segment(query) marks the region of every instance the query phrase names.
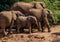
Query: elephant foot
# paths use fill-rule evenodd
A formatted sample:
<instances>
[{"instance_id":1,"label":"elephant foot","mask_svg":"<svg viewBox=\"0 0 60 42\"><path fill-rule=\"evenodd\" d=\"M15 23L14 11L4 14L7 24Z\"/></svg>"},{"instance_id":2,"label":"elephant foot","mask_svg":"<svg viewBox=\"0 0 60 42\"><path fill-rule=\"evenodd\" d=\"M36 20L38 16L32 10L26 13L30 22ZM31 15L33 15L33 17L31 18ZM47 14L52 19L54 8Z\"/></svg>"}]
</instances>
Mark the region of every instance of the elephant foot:
<instances>
[{"instance_id":1,"label":"elephant foot","mask_svg":"<svg viewBox=\"0 0 60 42\"><path fill-rule=\"evenodd\" d=\"M8 33L12 34L14 32L11 31Z\"/></svg>"},{"instance_id":2,"label":"elephant foot","mask_svg":"<svg viewBox=\"0 0 60 42\"><path fill-rule=\"evenodd\" d=\"M17 32L18 35L20 32Z\"/></svg>"},{"instance_id":3,"label":"elephant foot","mask_svg":"<svg viewBox=\"0 0 60 42\"><path fill-rule=\"evenodd\" d=\"M4 32L2 33L4 37L5 36L7 35L7 32Z\"/></svg>"},{"instance_id":4,"label":"elephant foot","mask_svg":"<svg viewBox=\"0 0 60 42\"><path fill-rule=\"evenodd\" d=\"M51 30L47 31L50 32L51 32Z\"/></svg>"},{"instance_id":5,"label":"elephant foot","mask_svg":"<svg viewBox=\"0 0 60 42\"><path fill-rule=\"evenodd\" d=\"M31 32L28 33L31 34Z\"/></svg>"},{"instance_id":6,"label":"elephant foot","mask_svg":"<svg viewBox=\"0 0 60 42\"><path fill-rule=\"evenodd\" d=\"M51 31L48 27L48 32L52 32Z\"/></svg>"},{"instance_id":7,"label":"elephant foot","mask_svg":"<svg viewBox=\"0 0 60 42\"><path fill-rule=\"evenodd\" d=\"M8 34L13 34L13 32L11 31L9 31Z\"/></svg>"},{"instance_id":8,"label":"elephant foot","mask_svg":"<svg viewBox=\"0 0 60 42\"><path fill-rule=\"evenodd\" d=\"M41 32L45 32L43 29Z\"/></svg>"},{"instance_id":9,"label":"elephant foot","mask_svg":"<svg viewBox=\"0 0 60 42\"><path fill-rule=\"evenodd\" d=\"M39 29L38 29L39 32L43 30Z\"/></svg>"},{"instance_id":10,"label":"elephant foot","mask_svg":"<svg viewBox=\"0 0 60 42\"><path fill-rule=\"evenodd\" d=\"M42 31L40 32L44 32L46 31Z\"/></svg>"},{"instance_id":11,"label":"elephant foot","mask_svg":"<svg viewBox=\"0 0 60 42\"><path fill-rule=\"evenodd\" d=\"M27 33L31 34L32 31L30 31Z\"/></svg>"},{"instance_id":12,"label":"elephant foot","mask_svg":"<svg viewBox=\"0 0 60 42\"><path fill-rule=\"evenodd\" d=\"M42 30L38 29L39 32Z\"/></svg>"},{"instance_id":13,"label":"elephant foot","mask_svg":"<svg viewBox=\"0 0 60 42\"><path fill-rule=\"evenodd\" d=\"M21 32L19 31L17 31L17 34Z\"/></svg>"}]
</instances>

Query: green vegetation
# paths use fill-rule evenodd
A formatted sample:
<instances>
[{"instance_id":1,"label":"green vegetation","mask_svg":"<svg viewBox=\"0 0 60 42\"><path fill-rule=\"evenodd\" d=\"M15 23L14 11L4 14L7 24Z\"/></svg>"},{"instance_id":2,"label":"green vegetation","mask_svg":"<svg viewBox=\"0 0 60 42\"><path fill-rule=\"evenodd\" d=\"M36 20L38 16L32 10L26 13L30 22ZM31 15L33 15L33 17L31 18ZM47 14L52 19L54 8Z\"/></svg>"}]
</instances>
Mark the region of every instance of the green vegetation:
<instances>
[{"instance_id":1,"label":"green vegetation","mask_svg":"<svg viewBox=\"0 0 60 42\"><path fill-rule=\"evenodd\" d=\"M46 5L48 9L52 10L53 14L55 18L55 22L53 23L57 24L58 24L58 23L60 20L60 0L0 0L0 11L9 10L10 10L11 5L16 2L22 1L27 2L36 1L40 2L38 1L43 2L46 4Z\"/></svg>"}]
</instances>

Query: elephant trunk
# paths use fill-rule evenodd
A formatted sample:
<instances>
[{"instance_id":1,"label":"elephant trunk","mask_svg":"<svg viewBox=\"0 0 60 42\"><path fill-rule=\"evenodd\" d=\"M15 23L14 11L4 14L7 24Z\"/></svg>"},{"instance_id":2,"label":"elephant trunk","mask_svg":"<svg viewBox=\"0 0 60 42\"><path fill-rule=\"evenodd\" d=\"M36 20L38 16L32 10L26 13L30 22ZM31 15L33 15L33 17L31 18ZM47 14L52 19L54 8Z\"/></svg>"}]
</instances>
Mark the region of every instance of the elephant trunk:
<instances>
[{"instance_id":1,"label":"elephant trunk","mask_svg":"<svg viewBox=\"0 0 60 42\"><path fill-rule=\"evenodd\" d=\"M48 16L52 21L53 24L54 21L54 16L53 16L51 11L49 9L48 12L49 13Z\"/></svg>"}]
</instances>

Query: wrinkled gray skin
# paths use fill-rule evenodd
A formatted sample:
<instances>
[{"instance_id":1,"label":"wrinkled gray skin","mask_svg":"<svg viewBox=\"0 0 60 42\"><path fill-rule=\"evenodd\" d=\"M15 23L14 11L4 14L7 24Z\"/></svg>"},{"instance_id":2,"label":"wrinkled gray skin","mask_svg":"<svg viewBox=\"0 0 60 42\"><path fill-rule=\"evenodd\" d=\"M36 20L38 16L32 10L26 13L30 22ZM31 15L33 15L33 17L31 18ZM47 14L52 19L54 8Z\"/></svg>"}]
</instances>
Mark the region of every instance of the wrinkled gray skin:
<instances>
[{"instance_id":1,"label":"wrinkled gray skin","mask_svg":"<svg viewBox=\"0 0 60 42\"><path fill-rule=\"evenodd\" d=\"M20 11L24 14L28 12L28 10L32 8L34 6L29 3L23 2L17 2L14 4L13 5L11 8L11 10L16 10Z\"/></svg>"},{"instance_id":2,"label":"wrinkled gray skin","mask_svg":"<svg viewBox=\"0 0 60 42\"><path fill-rule=\"evenodd\" d=\"M42 18L41 18L42 17L41 14L43 14L44 13L45 15L50 14L50 12L48 12L48 10L46 10L46 5L43 2L30 2L30 3L25 3L25 2L18 2L16 3L12 6L12 10L18 10L21 11L25 16L29 16L30 14L31 16L36 16L38 20L39 23L39 27L42 27L40 26L40 22L39 22ZM42 10L44 10L44 12ZM53 16L51 15L51 16ZM28 4L28 5L27 5ZM43 12L43 13L42 12ZM47 16L46 16L47 17ZM47 18L46 18L47 19ZM51 19L52 19L52 18ZM50 27L49 28L50 28Z\"/></svg>"},{"instance_id":3,"label":"wrinkled gray skin","mask_svg":"<svg viewBox=\"0 0 60 42\"><path fill-rule=\"evenodd\" d=\"M14 21L12 22L12 27L14 25L14 26L17 25L15 23L17 18L17 14L18 16L26 16L22 13L20 11L14 11L14 10L11 11L12 12L12 14L15 14L13 15L13 19ZM11 29L10 31L12 33ZM11 28L12 29L12 28Z\"/></svg>"},{"instance_id":4,"label":"wrinkled gray skin","mask_svg":"<svg viewBox=\"0 0 60 42\"><path fill-rule=\"evenodd\" d=\"M31 12L30 12L30 9L34 8L34 9L40 9L40 12L42 9L46 8L46 6L45 3L42 2L30 2L30 3L25 3L25 2L17 2L17 3L15 3L12 5L11 10L18 10L18 11L21 11L25 16L29 16ZM38 15L34 15L34 16L38 16ZM38 17L38 21L39 21L39 17ZM32 14L33 17L33 14ZM37 7L37 6L39 6ZM39 13L38 14L39 14ZM40 15L39 15L40 16ZM40 27L40 26L39 26Z\"/></svg>"},{"instance_id":5,"label":"wrinkled gray skin","mask_svg":"<svg viewBox=\"0 0 60 42\"><path fill-rule=\"evenodd\" d=\"M46 16L52 20L52 24L54 21L54 16L51 14L53 14L51 10L47 9L45 10L47 10L49 14Z\"/></svg>"},{"instance_id":6,"label":"wrinkled gray skin","mask_svg":"<svg viewBox=\"0 0 60 42\"><path fill-rule=\"evenodd\" d=\"M31 13L29 15L37 16L36 17L38 21L39 27L41 27L43 33L44 30L42 26L45 25L47 26L48 30L49 33L50 31L50 26L47 18L53 19L51 20L54 21L54 17L53 16L49 10L45 9L41 10L43 9L30 9L30 10Z\"/></svg>"},{"instance_id":7,"label":"wrinkled gray skin","mask_svg":"<svg viewBox=\"0 0 60 42\"><path fill-rule=\"evenodd\" d=\"M28 10L33 8L36 9L41 9L46 8L46 6L44 2L32 2L28 3L24 2L17 2L13 4L11 8L11 10L16 10L20 11L27 16L29 13L28 11L30 11ZM38 7L37 8L37 6L38 6Z\"/></svg>"},{"instance_id":8,"label":"wrinkled gray skin","mask_svg":"<svg viewBox=\"0 0 60 42\"><path fill-rule=\"evenodd\" d=\"M49 24L48 18L52 20L52 23L54 22L54 16L52 14L51 10L48 9L45 9L43 10L42 20L41 20L41 28L43 33L44 32L44 28L42 27L47 26L48 32L52 31L50 30L50 24ZM43 16L44 15L44 16ZM43 18L44 17L44 18Z\"/></svg>"},{"instance_id":9,"label":"wrinkled gray skin","mask_svg":"<svg viewBox=\"0 0 60 42\"><path fill-rule=\"evenodd\" d=\"M0 26L2 30L3 35L7 35L5 31L6 27L10 26L11 29L13 27L11 26L13 21L13 15L11 11L2 11L4 12L0 12Z\"/></svg>"},{"instance_id":10,"label":"wrinkled gray skin","mask_svg":"<svg viewBox=\"0 0 60 42\"><path fill-rule=\"evenodd\" d=\"M1 12L0 13L0 26L2 30L3 35L7 35L5 31L6 27L10 27L10 34L11 32L11 31L13 24L17 17L16 18L16 13L18 15L22 15L20 16L24 15L19 11L3 11Z\"/></svg>"},{"instance_id":11,"label":"wrinkled gray skin","mask_svg":"<svg viewBox=\"0 0 60 42\"><path fill-rule=\"evenodd\" d=\"M48 9L44 9L44 13L47 14L45 19L46 21L41 21L41 28L43 33L44 32L44 26L47 26L48 27L48 32L52 31L50 30L50 27L54 23L54 16L52 15L52 11ZM47 21L47 18L49 18L51 20L52 24ZM46 23L47 23L47 24ZM47 25L48 24L48 25Z\"/></svg>"},{"instance_id":12,"label":"wrinkled gray skin","mask_svg":"<svg viewBox=\"0 0 60 42\"><path fill-rule=\"evenodd\" d=\"M36 17L32 16L26 16L28 17L22 16L18 16L16 21L17 27L17 31L19 34L19 30L22 26L23 27L27 26L29 29L29 33L31 33L32 27L31 25L34 24L36 24L39 31L39 27L38 26Z\"/></svg>"}]
</instances>

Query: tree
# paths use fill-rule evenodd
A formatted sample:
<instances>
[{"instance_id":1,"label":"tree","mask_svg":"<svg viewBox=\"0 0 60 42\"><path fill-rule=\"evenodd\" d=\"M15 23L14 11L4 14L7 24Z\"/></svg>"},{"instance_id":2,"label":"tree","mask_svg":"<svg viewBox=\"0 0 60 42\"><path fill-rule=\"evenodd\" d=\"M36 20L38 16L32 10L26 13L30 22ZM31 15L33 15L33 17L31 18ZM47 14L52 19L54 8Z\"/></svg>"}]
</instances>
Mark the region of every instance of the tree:
<instances>
[{"instance_id":1,"label":"tree","mask_svg":"<svg viewBox=\"0 0 60 42\"><path fill-rule=\"evenodd\" d=\"M11 5L14 3L20 1L18 0L0 0L0 11L9 10L10 10Z\"/></svg>"}]
</instances>

